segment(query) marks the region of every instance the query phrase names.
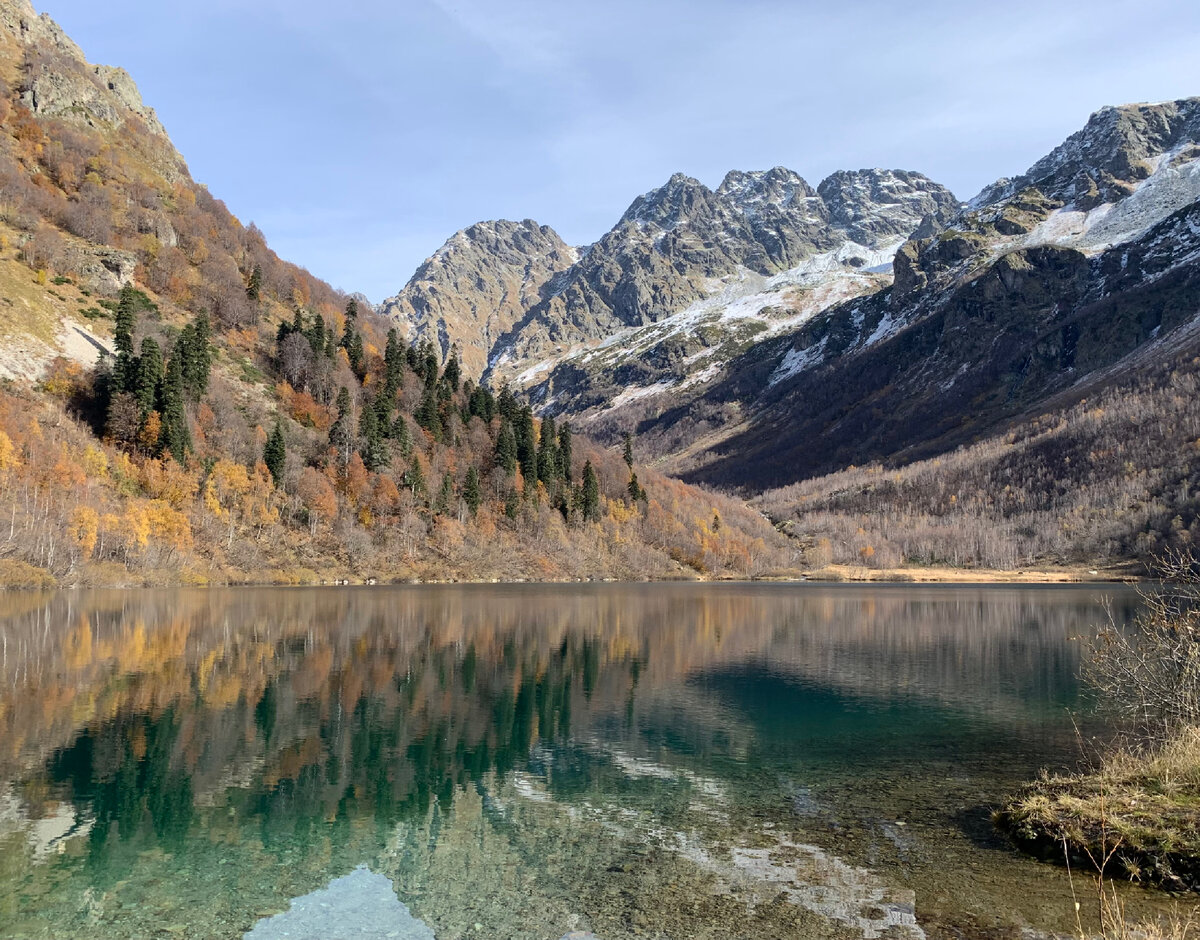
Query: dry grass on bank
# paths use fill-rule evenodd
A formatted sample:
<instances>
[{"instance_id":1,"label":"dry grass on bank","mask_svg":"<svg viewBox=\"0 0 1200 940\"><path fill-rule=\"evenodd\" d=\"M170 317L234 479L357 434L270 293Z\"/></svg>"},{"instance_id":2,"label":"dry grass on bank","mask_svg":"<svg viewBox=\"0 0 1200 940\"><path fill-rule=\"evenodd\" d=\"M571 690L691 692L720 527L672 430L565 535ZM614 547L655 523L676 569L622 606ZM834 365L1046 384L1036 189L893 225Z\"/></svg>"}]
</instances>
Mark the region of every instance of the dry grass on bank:
<instances>
[{"instance_id":1,"label":"dry grass on bank","mask_svg":"<svg viewBox=\"0 0 1200 940\"><path fill-rule=\"evenodd\" d=\"M1200 727L1184 727L1165 743L1148 751L1118 750L1106 756L1096 771L1076 775L1044 776L1016 796L994 816L998 826L1010 834L1019 845L1048 860L1067 861L1074 867L1097 870L1178 890L1200 890Z\"/></svg>"}]
</instances>

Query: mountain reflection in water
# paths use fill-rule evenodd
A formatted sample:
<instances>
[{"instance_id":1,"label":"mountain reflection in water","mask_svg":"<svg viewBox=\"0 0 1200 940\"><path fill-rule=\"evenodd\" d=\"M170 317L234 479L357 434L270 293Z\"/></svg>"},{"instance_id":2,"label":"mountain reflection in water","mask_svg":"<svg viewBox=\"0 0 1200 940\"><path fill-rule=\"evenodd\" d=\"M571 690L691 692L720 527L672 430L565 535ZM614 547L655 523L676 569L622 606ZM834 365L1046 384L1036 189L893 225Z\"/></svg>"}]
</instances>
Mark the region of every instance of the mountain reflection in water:
<instances>
[{"instance_id":1,"label":"mountain reflection in water","mask_svg":"<svg viewBox=\"0 0 1200 940\"><path fill-rule=\"evenodd\" d=\"M259 917L365 862L391 877L402 898L444 938L468 933L477 922L496 936L557 936L581 926L609 938L653 928L669 936L720 936L736 923L787 936L931 935L1000 917L1004 925L1058 928L1069 923L1054 906L1065 885L1056 871L1018 858L977 830L980 807L1046 763L1072 761L1069 707L1078 709L1076 637L1103 619L1097 593L1078 589L700 585L531 586L84 592L0 596L0 923L14 923L12 936L49 936L85 929L95 936L240 936ZM938 871L947 855L988 874L978 896L939 899ZM1117 595L1116 616L1129 616L1137 596Z\"/></svg>"}]
</instances>

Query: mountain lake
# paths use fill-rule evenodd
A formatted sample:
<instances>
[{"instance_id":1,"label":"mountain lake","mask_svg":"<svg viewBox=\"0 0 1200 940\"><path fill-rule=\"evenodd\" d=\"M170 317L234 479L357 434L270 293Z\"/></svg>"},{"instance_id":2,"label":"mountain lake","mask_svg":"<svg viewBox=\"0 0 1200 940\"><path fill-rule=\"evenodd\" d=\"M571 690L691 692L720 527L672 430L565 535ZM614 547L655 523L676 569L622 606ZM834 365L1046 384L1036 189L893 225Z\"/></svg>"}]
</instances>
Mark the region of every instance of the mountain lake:
<instances>
[{"instance_id":1,"label":"mountain lake","mask_svg":"<svg viewBox=\"0 0 1200 940\"><path fill-rule=\"evenodd\" d=\"M0 594L0 936L7 938L546 938L1031 938L1076 932L1075 895L1086 927L1095 925L1094 887L1088 876L1023 856L992 830L990 812L1041 769L1074 769L1110 732L1093 713L1077 678L1081 641L1111 616L1127 622L1141 600L1127 587L743 584L525 585L86 591ZM1164 893L1124 885L1120 893L1132 918L1171 911L1175 901Z\"/></svg>"}]
</instances>

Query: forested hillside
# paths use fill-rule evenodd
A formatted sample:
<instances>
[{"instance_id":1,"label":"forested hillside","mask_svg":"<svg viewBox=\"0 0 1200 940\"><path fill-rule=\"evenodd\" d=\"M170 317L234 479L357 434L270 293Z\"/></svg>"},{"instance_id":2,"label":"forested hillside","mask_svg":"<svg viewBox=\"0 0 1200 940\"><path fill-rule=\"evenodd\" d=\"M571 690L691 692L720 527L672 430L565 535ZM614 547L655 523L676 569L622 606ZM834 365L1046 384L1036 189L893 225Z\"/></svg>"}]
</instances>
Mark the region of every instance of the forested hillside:
<instances>
[{"instance_id":1,"label":"forested hillside","mask_svg":"<svg viewBox=\"0 0 1200 940\"><path fill-rule=\"evenodd\" d=\"M1007 569L1051 565L1082 567L1137 563L1133 570L1154 570L1157 558L1195 550L1200 536L1200 359L1181 354L1112 386L1094 388L1079 399L1014 424L1008 431L931 459L891 466L875 463L814 478L762 494L753 502L804 542L807 563L817 566L833 563L880 569L914 564Z\"/></svg>"},{"instance_id":2,"label":"forested hillside","mask_svg":"<svg viewBox=\"0 0 1200 940\"><path fill-rule=\"evenodd\" d=\"M189 171L124 72L91 65L52 22L19 0L4 0L0 13L0 377L0 551L0 584L407 578L542 578L754 574L789 562L784 541L760 515L733 500L668 480L572 434L569 426L539 421L512 397L462 381L458 359L429 345L409 346L368 308L273 254L255 226L243 226Z\"/></svg>"}]
</instances>

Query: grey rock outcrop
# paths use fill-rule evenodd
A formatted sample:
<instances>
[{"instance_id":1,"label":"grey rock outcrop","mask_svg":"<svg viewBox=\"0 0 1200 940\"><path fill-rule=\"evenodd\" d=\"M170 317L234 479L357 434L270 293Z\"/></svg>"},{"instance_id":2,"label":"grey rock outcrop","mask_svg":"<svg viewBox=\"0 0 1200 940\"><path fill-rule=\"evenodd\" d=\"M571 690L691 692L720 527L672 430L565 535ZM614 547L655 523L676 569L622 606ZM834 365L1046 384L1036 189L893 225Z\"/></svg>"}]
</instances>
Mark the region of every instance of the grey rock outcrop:
<instances>
[{"instance_id":1,"label":"grey rock outcrop","mask_svg":"<svg viewBox=\"0 0 1200 940\"><path fill-rule=\"evenodd\" d=\"M400 322L409 341L431 340L444 358L455 345L465 373L477 378L485 371L494 343L547 294L552 279L569 269L578 258L577 250L566 244L553 229L528 220L517 222L503 220L478 223L453 235L438 251L421 265L401 292L379 304L380 312Z\"/></svg>"},{"instance_id":2,"label":"grey rock outcrop","mask_svg":"<svg viewBox=\"0 0 1200 940\"><path fill-rule=\"evenodd\" d=\"M409 337L434 339L445 354L451 344L458 344L467 374L514 379L530 366L562 354L576 344L600 340L621 328L655 323L722 289L722 279L741 275L768 276L794 268L816 255L857 243L863 250L846 252L847 266L909 234L926 218L944 219L960 207L951 192L920 175L904 171L868 170L836 174L815 189L791 169L777 167L763 172L731 171L715 191L685 174L675 174L662 186L635 199L611 231L579 252L566 246L551 229L531 223L485 222L457 234L420 268L401 293L383 303L383 310L405 325Z\"/></svg>"},{"instance_id":3,"label":"grey rock outcrop","mask_svg":"<svg viewBox=\"0 0 1200 940\"><path fill-rule=\"evenodd\" d=\"M1000 202L1033 186L1045 195L1084 211L1131 194L1133 186L1154 173L1154 158L1200 139L1200 97L1152 104L1134 104L1103 108L1092 115L1085 126L1015 179L1002 179L987 187L968 204L974 209Z\"/></svg>"},{"instance_id":4,"label":"grey rock outcrop","mask_svg":"<svg viewBox=\"0 0 1200 940\"><path fill-rule=\"evenodd\" d=\"M187 175L186 164L171 143L154 109L146 105L134 81L123 68L90 64L82 51L46 13L37 14L29 0L0 0L0 42L17 47L25 63L25 73L20 91L21 103L35 114L94 126L121 127L134 118L163 145L164 157L159 168L172 182Z\"/></svg>"}]
</instances>

